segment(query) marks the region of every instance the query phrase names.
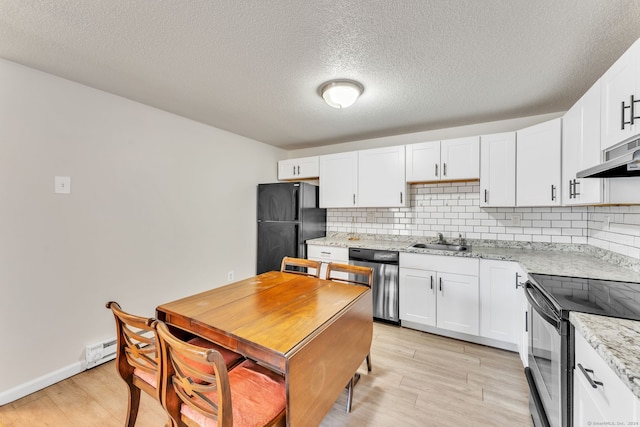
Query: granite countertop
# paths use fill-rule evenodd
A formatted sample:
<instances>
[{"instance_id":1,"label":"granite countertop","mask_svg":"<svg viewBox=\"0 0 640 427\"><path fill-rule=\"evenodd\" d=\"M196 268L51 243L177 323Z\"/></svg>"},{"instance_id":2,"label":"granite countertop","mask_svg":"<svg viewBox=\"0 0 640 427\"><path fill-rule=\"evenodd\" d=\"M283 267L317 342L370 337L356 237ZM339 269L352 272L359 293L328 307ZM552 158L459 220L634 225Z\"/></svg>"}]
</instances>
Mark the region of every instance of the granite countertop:
<instances>
[{"instance_id":1,"label":"granite countertop","mask_svg":"<svg viewBox=\"0 0 640 427\"><path fill-rule=\"evenodd\" d=\"M580 333L613 370L616 374L638 399L640 397L640 356L638 350L640 343L640 322L631 320L621 319L575 312L570 312L570 321L575 327L576 332Z\"/></svg>"},{"instance_id":2,"label":"granite countertop","mask_svg":"<svg viewBox=\"0 0 640 427\"><path fill-rule=\"evenodd\" d=\"M363 248L447 256L467 257L518 262L529 273L547 274L609 280L640 282L640 263L623 256L617 256L607 251L585 245L553 244L522 242L483 241L470 240L471 250L460 252L414 248L410 247L413 243L434 241L432 239L403 236L394 238L377 238L371 235L361 237L357 240L350 240L348 235L340 234L306 241L310 245Z\"/></svg>"},{"instance_id":3,"label":"granite countertop","mask_svg":"<svg viewBox=\"0 0 640 427\"><path fill-rule=\"evenodd\" d=\"M430 242L434 239L405 236L383 237L372 235L361 236L356 240L350 240L348 234L337 234L326 237L310 240L306 244L343 247L354 247L448 256L469 257L517 262L529 273L535 273L621 281L640 282L640 261L587 245L571 245L519 242L483 241L468 241L472 248L471 252L460 252L410 248L414 242ZM570 319L577 332L584 336L597 352L637 397L640 398L640 321L626 320L588 314L571 312Z\"/></svg>"}]
</instances>

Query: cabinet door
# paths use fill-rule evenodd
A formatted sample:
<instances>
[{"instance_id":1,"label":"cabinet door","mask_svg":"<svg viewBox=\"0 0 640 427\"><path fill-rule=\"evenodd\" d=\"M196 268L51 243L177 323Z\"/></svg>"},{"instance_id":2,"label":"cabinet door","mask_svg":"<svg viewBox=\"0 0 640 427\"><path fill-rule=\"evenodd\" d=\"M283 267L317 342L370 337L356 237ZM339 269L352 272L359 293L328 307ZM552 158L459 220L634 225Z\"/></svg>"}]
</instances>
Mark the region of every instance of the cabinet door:
<instances>
[{"instance_id":1,"label":"cabinet door","mask_svg":"<svg viewBox=\"0 0 640 427\"><path fill-rule=\"evenodd\" d=\"M356 207L357 203L357 197L356 193L357 187L358 152L347 152L335 154L320 156L320 208Z\"/></svg>"},{"instance_id":2,"label":"cabinet door","mask_svg":"<svg viewBox=\"0 0 640 427\"><path fill-rule=\"evenodd\" d=\"M518 131L516 147L517 151L517 167L516 171L517 179L517 187L516 196L517 206L556 206L560 204L561 140L561 119L559 118Z\"/></svg>"},{"instance_id":3,"label":"cabinet door","mask_svg":"<svg viewBox=\"0 0 640 427\"><path fill-rule=\"evenodd\" d=\"M400 288L399 312L399 316L401 320L414 322L420 324L431 326L436 326L436 291L435 287L436 273L433 271L405 268L400 268L399 284Z\"/></svg>"},{"instance_id":4,"label":"cabinet door","mask_svg":"<svg viewBox=\"0 0 640 427\"><path fill-rule=\"evenodd\" d=\"M623 54L601 78L601 115L602 119L601 138L601 149L605 150L631 137L640 132L640 122L633 126L622 123L630 121L631 108L623 109L622 103L629 107L632 94L636 100L640 99L639 81L640 67L640 40L638 40ZM640 106L637 102L635 106L636 115L640 115Z\"/></svg>"},{"instance_id":5,"label":"cabinet door","mask_svg":"<svg viewBox=\"0 0 640 427\"><path fill-rule=\"evenodd\" d=\"M603 194L603 180L598 178L576 179L576 172L601 163L600 134L600 80L563 116L562 131L562 205L598 204L602 202Z\"/></svg>"},{"instance_id":6,"label":"cabinet door","mask_svg":"<svg viewBox=\"0 0 640 427\"><path fill-rule=\"evenodd\" d=\"M278 162L278 180L289 180L306 179L317 178L319 175L319 156L312 156L312 157L284 160Z\"/></svg>"},{"instance_id":7,"label":"cabinet door","mask_svg":"<svg viewBox=\"0 0 640 427\"><path fill-rule=\"evenodd\" d=\"M397 207L406 206L407 197L406 192L405 167L405 146L394 146L376 149L358 151L358 199L357 204L361 207Z\"/></svg>"},{"instance_id":8,"label":"cabinet door","mask_svg":"<svg viewBox=\"0 0 640 427\"><path fill-rule=\"evenodd\" d=\"M440 141L427 142L406 145L406 178L407 182L423 182L436 181L440 179Z\"/></svg>"},{"instance_id":9,"label":"cabinet door","mask_svg":"<svg viewBox=\"0 0 640 427\"><path fill-rule=\"evenodd\" d=\"M505 342L516 344L520 341L519 326L521 303L519 290L517 286L518 280L518 268L517 263L504 261L485 260L481 259L480 264L480 335L484 337L499 340Z\"/></svg>"},{"instance_id":10,"label":"cabinet door","mask_svg":"<svg viewBox=\"0 0 640 427\"><path fill-rule=\"evenodd\" d=\"M486 135L481 137L480 145L481 149L480 162L480 206L509 207L515 206L516 200L516 136L515 132L509 132L500 134Z\"/></svg>"},{"instance_id":11,"label":"cabinet door","mask_svg":"<svg viewBox=\"0 0 640 427\"><path fill-rule=\"evenodd\" d=\"M525 283L527 279L527 274L517 262L515 267L518 284L517 298L518 316L517 326L518 324L518 340L517 342L518 352L524 367L528 367L528 349L529 341L528 337L529 321L528 313L529 305L525 295Z\"/></svg>"},{"instance_id":12,"label":"cabinet door","mask_svg":"<svg viewBox=\"0 0 640 427\"><path fill-rule=\"evenodd\" d=\"M437 327L472 335L479 335L479 285L477 276L468 276L456 274L439 272L437 280Z\"/></svg>"},{"instance_id":13,"label":"cabinet door","mask_svg":"<svg viewBox=\"0 0 640 427\"><path fill-rule=\"evenodd\" d=\"M298 174L297 178L302 179L317 178L319 175L319 157L315 156L311 157L303 158L298 159L297 169Z\"/></svg>"},{"instance_id":14,"label":"cabinet door","mask_svg":"<svg viewBox=\"0 0 640 427\"><path fill-rule=\"evenodd\" d=\"M297 163L295 159L286 160L278 161L278 180L289 180L296 179Z\"/></svg>"},{"instance_id":15,"label":"cabinet door","mask_svg":"<svg viewBox=\"0 0 640 427\"><path fill-rule=\"evenodd\" d=\"M456 180L479 179L479 162L480 140L478 136L455 139L441 141L441 154L440 159L442 172L440 178L442 180Z\"/></svg>"},{"instance_id":16,"label":"cabinet door","mask_svg":"<svg viewBox=\"0 0 640 427\"><path fill-rule=\"evenodd\" d=\"M575 333L575 365L573 374L574 380L574 425L577 426L605 424L610 425L637 425L639 415L637 411L638 407L638 400L631 391L584 338L581 334ZM587 375L594 381L600 382L595 388L590 384ZM582 372L581 366L587 372Z\"/></svg>"}]
</instances>

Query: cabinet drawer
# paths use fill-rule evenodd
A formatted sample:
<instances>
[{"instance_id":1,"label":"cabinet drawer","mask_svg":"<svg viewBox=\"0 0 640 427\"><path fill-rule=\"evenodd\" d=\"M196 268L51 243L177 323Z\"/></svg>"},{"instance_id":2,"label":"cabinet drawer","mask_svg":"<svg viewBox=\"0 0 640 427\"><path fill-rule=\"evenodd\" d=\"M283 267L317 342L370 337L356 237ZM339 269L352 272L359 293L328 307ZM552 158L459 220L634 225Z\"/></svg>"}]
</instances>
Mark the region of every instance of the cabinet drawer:
<instances>
[{"instance_id":1,"label":"cabinet drawer","mask_svg":"<svg viewBox=\"0 0 640 427\"><path fill-rule=\"evenodd\" d=\"M606 417L606 421L633 421L637 415L634 411L638 401L633 394L582 335L575 333L575 352L574 387L582 387L582 390L586 390L584 398L588 398L590 409L596 409L596 412ZM586 374L594 381L602 383L595 388L590 386ZM580 411L585 402L576 402L576 410ZM592 372L582 372L579 366ZM578 413L576 418L580 420L580 413ZM598 421L596 420L584 420L588 421ZM576 393L576 397L581 395Z\"/></svg>"},{"instance_id":2,"label":"cabinet drawer","mask_svg":"<svg viewBox=\"0 0 640 427\"><path fill-rule=\"evenodd\" d=\"M479 260L475 259L453 256L444 256L410 253L400 253L400 267L434 271L476 276L479 274Z\"/></svg>"},{"instance_id":3,"label":"cabinet drawer","mask_svg":"<svg viewBox=\"0 0 640 427\"><path fill-rule=\"evenodd\" d=\"M308 245L307 250L307 258L310 259L319 260L325 262L343 262L347 263L349 258L349 252L348 248L342 247L319 246L317 245Z\"/></svg>"}]
</instances>

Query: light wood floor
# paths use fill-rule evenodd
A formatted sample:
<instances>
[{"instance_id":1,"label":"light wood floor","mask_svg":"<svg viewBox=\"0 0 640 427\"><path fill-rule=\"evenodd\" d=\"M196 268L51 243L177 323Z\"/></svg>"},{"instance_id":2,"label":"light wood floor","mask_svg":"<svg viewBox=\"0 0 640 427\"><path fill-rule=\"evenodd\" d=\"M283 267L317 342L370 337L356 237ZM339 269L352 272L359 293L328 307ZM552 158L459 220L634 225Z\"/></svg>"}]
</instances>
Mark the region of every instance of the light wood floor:
<instances>
[{"instance_id":1,"label":"light wood floor","mask_svg":"<svg viewBox=\"0 0 640 427\"><path fill-rule=\"evenodd\" d=\"M352 413L345 413L346 390L339 398L323 421L322 426L532 426L528 408L528 389L522 366L517 354L398 327L375 323L372 350L373 372L367 375L365 363L360 368L362 377L355 389ZM80 374L0 408L0 427L47 426L123 426L126 409L126 387L116 373L113 361ZM164 426L166 418L160 405L142 392L143 397L136 427Z\"/></svg>"}]
</instances>

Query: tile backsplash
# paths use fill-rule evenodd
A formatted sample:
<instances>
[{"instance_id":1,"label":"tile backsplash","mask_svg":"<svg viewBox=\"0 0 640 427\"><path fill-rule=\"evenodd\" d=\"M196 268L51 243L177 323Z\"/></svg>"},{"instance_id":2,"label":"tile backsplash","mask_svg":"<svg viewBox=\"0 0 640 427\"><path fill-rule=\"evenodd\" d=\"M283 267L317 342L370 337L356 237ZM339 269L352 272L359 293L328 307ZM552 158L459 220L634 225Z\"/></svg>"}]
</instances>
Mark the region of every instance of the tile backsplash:
<instances>
[{"instance_id":1,"label":"tile backsplash","mask_svg":"<svg viewBox=\"0 0 640 427\"><path fill-rule=\"evenodd\" d=\"M457 238L459 234L468 239L480 239L531 242L588 244L640 260L640 206L566 207L551 207L485 208L480 206L479 182L460 182L462 183L416 184L410 186L410 205L405 208L365 208L327 209L327 231L332 232L342 232L360 234L409 235L421 237L434 237L440 232L447 238Z\"/></svg>"}]
</instances>

